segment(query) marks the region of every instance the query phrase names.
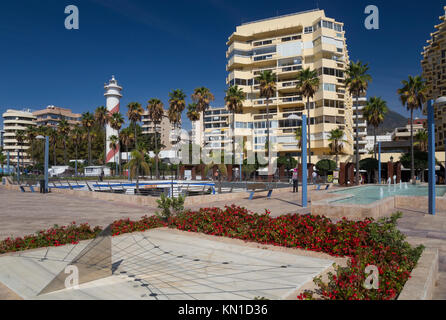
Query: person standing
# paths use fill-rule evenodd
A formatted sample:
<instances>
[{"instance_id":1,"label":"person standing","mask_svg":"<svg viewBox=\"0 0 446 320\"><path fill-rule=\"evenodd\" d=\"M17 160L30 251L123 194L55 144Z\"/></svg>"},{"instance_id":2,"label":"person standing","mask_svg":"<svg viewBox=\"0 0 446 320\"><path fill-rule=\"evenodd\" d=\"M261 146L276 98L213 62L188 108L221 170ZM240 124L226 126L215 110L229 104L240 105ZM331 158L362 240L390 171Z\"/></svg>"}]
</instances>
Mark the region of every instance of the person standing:
<instances>
[{"instance_id":1,"label":"person standing","mask_svg":"<svg viewBox=\"0 0 446 320\"><path fill-rule=\"evenodd\" d=\"M299 192L298 191L298 182L299 184L298 176L298 172L296 167L293 171L292 179L293 185L293 193Z\"/></svg>"},{"instance_id":2,"label":"person standing","mask_svg":"<svg viewBox=\"0 0 446 320\"><path fill-rule=\"evenodd\" d=\"M317 177L318 175L316 171L313 171L312 176L313 184L316 184L317 180Z\"/></svg>"}]
</instances>

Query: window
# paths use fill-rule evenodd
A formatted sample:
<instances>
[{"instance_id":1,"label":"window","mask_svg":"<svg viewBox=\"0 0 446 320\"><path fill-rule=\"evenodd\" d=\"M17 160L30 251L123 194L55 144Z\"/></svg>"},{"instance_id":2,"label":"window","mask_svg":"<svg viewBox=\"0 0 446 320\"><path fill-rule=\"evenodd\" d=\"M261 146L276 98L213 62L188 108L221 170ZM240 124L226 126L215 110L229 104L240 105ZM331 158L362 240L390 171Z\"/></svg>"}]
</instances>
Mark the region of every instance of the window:
<instances>
[{"instance_id":1,"label":"window","mask_svg":"<svg viewBox=\"0 0 446 320\"><path fill-rule=\"evenodd\" d=\"M336 86L335 84L325 83L323 85L323 90L326 91L330 91L335 92L336 90Z\"/></svg>"},{"instance_id":2,"label":"window","mask_svg":"<svg viewBox=\"0 0 446 320\"><path fill-rule=\"evenodd\" d=\"M294 35L296 36L291 36L282 38L281 41L284 42L296 40L300 40L301 39L301 35Z\"/></svg>"},{"instance_id":3,"label":"window","mask_svg":"<svg viewBox=\"0 0 446 320\"><path fill-rule=\"evenodd\" d=\"M253 43L253 46L258 46L270 44L272 43L272 40L266 40L262 41L258 41Z\"/></svg>"},{"instance_id":4,"label":"window","mask_svg":"<svg viewBox=\"0 0 446 320\"><path fill-rule=\"evenodd\" d=\"M325 21L323 21L322 26L325 28L333 29L333 22Z\"/></svg>"},{"instance_id":5,"label":"window","mask_svg":"<svg viewBox=\"0 0 446 320\"><path fill-rule=\"evenodd\" d=\"M305 34L312 33L313 32L313 28L311 25L310 27L306 27L304 28L304 32Z\"/></svg>"},{"instance_id":6,"label":"window","mask_svg":"<svg viewBox=\"0 0 446 320\"><path fill-rule=\"evenodd\" d=\"M340 24L335 23L334 26L334 30L340 32L342 32L342 25Z\"/></svg>"}]
</instances>

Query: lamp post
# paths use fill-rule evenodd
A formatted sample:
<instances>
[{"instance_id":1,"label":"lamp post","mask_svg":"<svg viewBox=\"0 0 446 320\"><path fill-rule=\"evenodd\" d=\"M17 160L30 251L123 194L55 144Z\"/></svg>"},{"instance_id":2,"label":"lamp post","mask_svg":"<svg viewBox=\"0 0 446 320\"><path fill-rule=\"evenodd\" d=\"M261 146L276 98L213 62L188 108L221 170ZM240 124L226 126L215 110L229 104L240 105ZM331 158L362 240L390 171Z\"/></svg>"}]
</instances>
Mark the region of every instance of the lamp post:
<instances>
[{"instance_id":1,"label":"lamp post","mask_svg":"<svg viewBox=\"0 0 446 320\"><path fill-rule=\"evenodd\" d=\"M307 176L308 172L307 167L307 127L306 122L307 124L307 119L306 115L302 115L302 117L300 117L295 114L292 114L286 118L292 120L302 120L301 128L302 128L301 144L301 148L302 176L302 207L306 209L308 204L307 191Z\"/></svg>"},{"instance_id":2,"label":"lamp post","mask_svg":"<svg viewBox=\"0 0 446 320\"><path fill-rule=\"evenodd\" d=\"M44 136L37 136L36 139L45 140L44 160L44 193L48 193L48 181L49 153L49 138L48 136L42 137Z\"/></svg>"},{"instance_id":3,"label":"lamp post","mask_svg":"<svg viewBox=\"0 0 446 320\"><path fill-rule=\"evenodd\" d=\"M378 184L381 184L381 169L382 171L381 164L381 142L378 142Z\"/></svg>"},{"instance_id":4,"label":"lamp post","mask_svg":"<svg viewBox=\"0 0 446 320\"><path fill-rule=\"evenodd\" d=\"M307 124L306 126L307 120L306 115L303 115L302 118L302 127L301 125L302 131L302 164L302 206L303 208L307 208L307 174L308 173L307 166Z\"/></svg>"},{"instance_id":5,"label":"lamp post","mask_svg":"<svg viewBox=\"0 0 446 320\"><path fill-rule=\"evenodd\" d=\"M8 175L12 174L10 172L10 153L8 150L7 155L7 167Z\"/></svg>"},{"instance_id":6,"label":"lamp post","mask_svg":"<svg viewBox=\"0 0 446 320\"><path fill-rule=\"evenodd\" d=\"M19 185L20 183L20 151L19 149L15 150L17 151L17 179Z\"/></svg>"},{"instance_id":7,"label":"lamp post","mask_svg":"<svg viewBox=\"0 0 446 320\"><path fill-rule=\"evenodd\" d=\"M435 106L440 107L446 105L446 97L441 97L436 100L429 100L427 104L428 122L428 176L429 192L428 194L429 210L428 214L435 215L436 207L436 194L435 189L436 185L435 172L435 129L434 108Z\"/></svg>"}]
</instances>

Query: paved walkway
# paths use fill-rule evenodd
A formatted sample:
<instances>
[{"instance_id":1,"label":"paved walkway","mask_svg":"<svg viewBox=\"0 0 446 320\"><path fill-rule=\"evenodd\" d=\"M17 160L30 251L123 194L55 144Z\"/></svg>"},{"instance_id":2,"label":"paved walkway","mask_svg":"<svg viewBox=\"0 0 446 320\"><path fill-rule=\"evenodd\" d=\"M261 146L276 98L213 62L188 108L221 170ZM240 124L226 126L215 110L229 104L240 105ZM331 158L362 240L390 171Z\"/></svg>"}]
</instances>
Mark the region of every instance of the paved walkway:
<instances>
[{"instance_id":1,"label":"paved walkway","mask_svg":"<svg viewBox=\"0 0 446 320\"><path fill-rule=\"evenodd\" d=\"M42 195L38 193L25 193L8 190L0 186L0 240L10 236L21 236L34 233L38 231L52 226L55 224L62 225L66 225L74 221L77 223L88 223L93 226L106 226L115 220L125 218L138 219L143 216L154 212L155 208L148 208L115 202L99 200L84 197L70 196L59 194L52 194Z\"/></svg>"},{"instance_id":2,"label":"paved walkway","mask_svg":"<svg viewBox=\"0 0 446 320\"><path fill-rule=\"evenodd\" d=\"M301 192L297 193L293 193L291 188L286 188L274 190L270 199L266 198L266 192L258 193L255 194L253 200L249 200L249 194L247 191L244 198L228 203L228 201L215 201L205 205L198 205L189 207L188 209L197 210L201 207L205 207L207 206L224 208L225 205L230 205L233 203L239 206L244 207L253 212L260 213L264 213L267 208L273 217L279 216L285 214L292 214L296 213L301 214L306 214L310 213L311 200L319 200L327 196L327 191L315 191L311 185L308 199L308 208L303 208L301 200L302 197Z\"/></svg>"},{"instance_id":3,"label":"paved walkway","mask_svg":"<svg viewBox=\"0 0 446 320\"><path fill-rule=\"evenodd\" d=\"M66 225L74 221L78 223L88 223L93 226L100 226L104 227L115 220L126 218L137 220L146 215L153 215L158 209L154 207L141 206L124 203L94 199L85 197L54 193L45 195L36 193L12 191L0 186L0 239L12 236L23 236L55 225ZM274 190L271 200L266 198L266 193L257 193L252 201L248 199L249 193L245 193L245 197L236 201L220 201L186 207L186 209L198 210L203 207L222 207L234 204L245 207L252 212L264 213L266 208L271 211L271 216L277 216L290 213L308 214L310 210L301 206L301 193L292 193L290 188ZM319 199L326 196L326 192L311 190L309 197L310 201Z\"/></svg>"},{"instance_id":4,"label":"paved walkway","mask_svg":"<svg viewBox=\"0 0 446 320\"><path fill-rule=\"evenodd\" d=\"M439 277L433 299L446 300L446 212L439 212L434 216L428 215L421 212L402 209L403 215L398 224L399 229L408 236L408 240L411 244L416 245L422 244L428 248L439 248Z\"/></svg>"}]
</instances>

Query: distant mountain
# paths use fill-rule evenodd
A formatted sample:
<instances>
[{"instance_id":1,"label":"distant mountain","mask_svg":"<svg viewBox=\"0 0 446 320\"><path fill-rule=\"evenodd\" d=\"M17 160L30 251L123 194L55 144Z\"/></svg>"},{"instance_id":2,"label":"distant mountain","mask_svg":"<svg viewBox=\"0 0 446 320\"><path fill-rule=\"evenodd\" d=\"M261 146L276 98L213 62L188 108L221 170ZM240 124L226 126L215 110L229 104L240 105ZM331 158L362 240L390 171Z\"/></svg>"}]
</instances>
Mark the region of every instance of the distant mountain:
<instances>
[{"instance_id":1,"label":"distant mountain","mask_svg":"<svg viewBox=\"0 0 446 320\"><path fill-rule=\"evenodd\" d=\"M396 112L389 109L389 110L384 119L384 122L378 127L376 131L377 135L386 134L384 133L395 131L393 130L397 127L405 127L408 123L408 118ZM368 135L373 135L373 126L368 125Z\"/></svg>"}]
</instances>

